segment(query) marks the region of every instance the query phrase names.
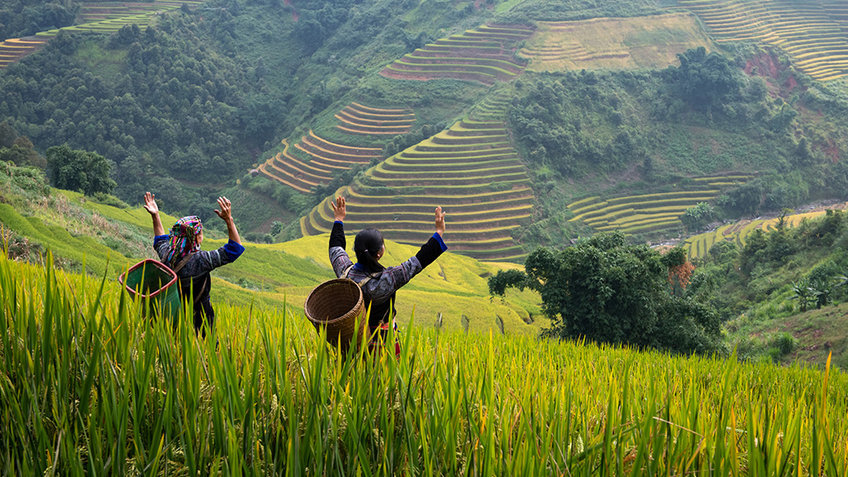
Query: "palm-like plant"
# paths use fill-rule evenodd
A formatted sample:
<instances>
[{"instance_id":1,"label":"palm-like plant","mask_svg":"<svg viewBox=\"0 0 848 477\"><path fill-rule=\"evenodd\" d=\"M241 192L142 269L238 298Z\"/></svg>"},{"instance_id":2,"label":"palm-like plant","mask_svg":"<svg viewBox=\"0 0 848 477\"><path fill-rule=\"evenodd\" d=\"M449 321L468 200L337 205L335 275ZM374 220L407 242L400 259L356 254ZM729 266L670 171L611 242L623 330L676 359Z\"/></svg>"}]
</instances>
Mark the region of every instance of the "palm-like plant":
<instances>
[{"instance_id":1,"label":"palm-like plant","mask_svg":"<svg viewBox=\"0 0 848 477\"><path fill-rule=\"evenodd\" d=\"M833 285L826 280L822 279L810 282L810 287L813 293L813 301L817 309L830 303Z\"/></svg>"},{"instance_id":2,"label":"palm-like plant","mask_svg":"<svg viewBox=\"0 0 848 477\"><path fill-rule=\"evenodd\" d=\"M792 287L794 294L793 299L799 300L801 313L807 311L807 305L815 301L815 296L814 289L811 287L808 279L802 279L796 282L793 282Z\"/></svg>"}]
</instances>

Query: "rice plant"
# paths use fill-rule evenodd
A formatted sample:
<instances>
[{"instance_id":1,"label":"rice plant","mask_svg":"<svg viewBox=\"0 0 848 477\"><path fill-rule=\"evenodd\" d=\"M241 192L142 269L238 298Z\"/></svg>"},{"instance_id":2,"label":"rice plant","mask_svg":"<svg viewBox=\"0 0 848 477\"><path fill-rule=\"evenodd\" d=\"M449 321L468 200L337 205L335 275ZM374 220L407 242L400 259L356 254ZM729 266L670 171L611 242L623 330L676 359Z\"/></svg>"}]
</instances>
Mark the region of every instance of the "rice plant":
<instances>
[{"instance_id":1,"label":"rice plant","mask_svg":"<svg viewBox=\"0 0 848 477\"><path fill-rule=\"evenodd\" d=\"M274 310L217 305L217 328L204 340L196 337L187 321L143 318L144 304L130 299L110 277L100 279L54 271L48 256L44 268L0 258L0 472L11 475L145 474L150 475L678 475L846 475L848 471L848 377L835 369L818 370L698 356L681 356L575 342L457 332L408 326L402 334L402 357L353 355L343 359L301 316L284 307Z\"/></svg>"}]
</instances>

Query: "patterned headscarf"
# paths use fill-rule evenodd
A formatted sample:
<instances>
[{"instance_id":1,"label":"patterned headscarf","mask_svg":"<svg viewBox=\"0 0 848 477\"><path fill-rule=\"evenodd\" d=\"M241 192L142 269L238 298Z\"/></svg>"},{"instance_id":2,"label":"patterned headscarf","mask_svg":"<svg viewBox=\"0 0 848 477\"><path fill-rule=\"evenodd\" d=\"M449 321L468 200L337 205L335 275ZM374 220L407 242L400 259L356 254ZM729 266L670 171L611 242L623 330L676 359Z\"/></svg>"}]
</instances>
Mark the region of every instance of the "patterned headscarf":
<instances>
[{"instance_id":1,"label":"patterned headscarf","mask_svg":"<svg viewBox=\"0 0 848 477\"><path fill-rule=\"evenodd\" d=\"M171 229L169 235L170 251L167 258L167 263L174 265L180 260L188 254L199 249L199 245L197 242L197 237L201 232L203 228L200 218L196 216L187 216L179 219Z\"/></svg>"}]
</instances>

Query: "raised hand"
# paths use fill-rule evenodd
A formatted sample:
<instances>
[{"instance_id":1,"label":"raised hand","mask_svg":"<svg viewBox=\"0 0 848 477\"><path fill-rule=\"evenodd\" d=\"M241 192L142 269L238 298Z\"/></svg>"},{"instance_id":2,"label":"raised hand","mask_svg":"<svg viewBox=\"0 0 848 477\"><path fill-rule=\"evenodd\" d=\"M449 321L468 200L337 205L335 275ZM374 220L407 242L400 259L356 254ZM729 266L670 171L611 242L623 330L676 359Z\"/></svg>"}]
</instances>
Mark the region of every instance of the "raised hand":
<instances>
[{"instance_id":1,"label":"raised hand","mask_svg":"<svg viewBox=\"0 0 848 477\"><path fill-rule=\"evenodd\" d=\"M335 201L330 201L331 206L334 212L334 221L344 221L346 214L346 202L344 196L338 196Z\"/></svg>"},{"instance_id":2,"label":"raised hand","mask_svg":"<svg viewBox=\"0 0 848 477\"><path fill-rule=\"evenodd\" d=\"M441 206L435 208L435 228L437 233L441 236L443 236L445 231L445 214L442 210Z\"/></svg>"},{"instance_id":3,"label":"raised hand","mask_svg":"<svg viewBox=\"0 0 848 477\"><path fill-rule=\"evenodd\" d=\"M230 200L225 197L218 197L217 201L219 206L220 210L215 210L215 213L222 219L228 222L232 220L231 209L231 204Z\"/></svg>"},{"instance_id":4,"label":"raised hand","mask_svg":"<svg viewBox=\"0 0 848 477\"><path fill-rule=\"evenodd\" d=\"M149 193L151 192L146 192L144 196L144 207L151 215L155 215L159 213L158 205L155 200L155 194Z\"/></svg>"}]
</instances>

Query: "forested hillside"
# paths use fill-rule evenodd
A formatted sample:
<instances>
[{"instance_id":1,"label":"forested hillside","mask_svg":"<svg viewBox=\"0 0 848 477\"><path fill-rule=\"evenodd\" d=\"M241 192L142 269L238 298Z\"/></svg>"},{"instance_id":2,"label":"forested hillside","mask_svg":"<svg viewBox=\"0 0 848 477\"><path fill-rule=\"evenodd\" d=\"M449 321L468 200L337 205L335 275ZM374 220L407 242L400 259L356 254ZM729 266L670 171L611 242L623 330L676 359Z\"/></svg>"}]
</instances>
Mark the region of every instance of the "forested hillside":
<instances>
[{"instance_id":1,"label":"forested hillside","mask_svg":"<svg viewBox=\"0 0 848 477\"><path fill-rule=\"evenodd\" d=\"M50 169L48 149L66 143L83 157L105 157L119 199L135 204L144 190L155 190L165 211L211 218L213 197L226 193L238 205L245 237L255 242L278 242L328 231L333 218L326 199L340 193L349 196L351 226L375 225L400 242L414 245L429 236L432 206L444 205L452 224L452 250L482 259L520 262L539 245L561 247L598 232L619 230L633 242L675 241L767 213L773 216L812 202L845 200L848 176L844 158L848 152L848 87L841 77L843 43L836 30L848 20L837 4L816 0L790 7L766 0L738 6L746 20L732 29L725 24L726 11L708 2L607 1L430 1L344 0L322 2L227 0L163 2L119 5L113 2L11 3L2 11L20 13L3 25L9 35L39 35L40 50L20 56L21 44L12 43L0 76L0 158ZM814 34L755 23L771 10L790 26L814 20ZM692 258L707 256L707 238L688 241L697 251Z\"/></svg>"},{"instance_id":2,"label":"forested hillside","mask_svg":"<svg viewBox=\"0 0 848 477\"><path fill-rule=\"evenodd\" d=\"M79 9L79 2L54 0L47 1L33 0L7 0L0 7L0 39L32 35L40 31L66 26L72 24Z\"/></svg>"},{"instance_id":3,"label":"forested hillside","mask_svg":"<svg viewBox=\"0 0 848 477\"><path fill-rule=\"evenodd\" d=\"M838 84L823 84L797 72L780 52L726 43L721 53L685 16L652 16L675 5L652 1L399 2L369 1L299 2L216 0L186 5L147 23L100 35L63 30L39 52L14 63L0 75L4 96L0 116L39 150L63 143L100 153L112 162L117 196L134 203L145 189L157 190L167 211L202 210L210 197L225 192L242 204L263 204L247 213L245 224L255 239L291 238L316 228L292 222L340 187L370 182L378 171L365 172L384 158L433 136L463 117L479 119L484 98L494 98L507 108L485 120L504 120L529 172L533 190L541 205L521 230L506 229L512 240L488 248L530 251L537 244L561 243L607 226L655 240L689 232L677 218L698 201L674 203L675 208L592 221L582 219L595 196L635 205L630 197L684 190L717 206L719 218L784 208L840 193L845 132L837 118L844 114L846 102ZM109 3L68 2L35 6L23 3L6 7L32 16L24 34L91 19ZM622 32L615 43L602 44L593 23L600 17L624 17L613 27ZM370 151L345 158L326 154L329 144ZM400 130L388 127L399 120L384 111L408 111L413 120ZM65 21L44 21L44 10L68 10ZM660 56L646 57L651 45L669 49ZM353 103L366 108L366 116L349 116ZM505 187L496 174L488 173L496 191ZM545 75L523 69L528 65L550 71ZM593 217L606 217L611 211L600 207ZM273 227L274 221L292 224L281 231ZM704 45L704 54L684 49ZM582 31L576 41L568 31ZM693 177L705 182L686 185ZM675 55L686 53L681 65Z\"/></svg>"}]
</instances>

